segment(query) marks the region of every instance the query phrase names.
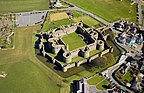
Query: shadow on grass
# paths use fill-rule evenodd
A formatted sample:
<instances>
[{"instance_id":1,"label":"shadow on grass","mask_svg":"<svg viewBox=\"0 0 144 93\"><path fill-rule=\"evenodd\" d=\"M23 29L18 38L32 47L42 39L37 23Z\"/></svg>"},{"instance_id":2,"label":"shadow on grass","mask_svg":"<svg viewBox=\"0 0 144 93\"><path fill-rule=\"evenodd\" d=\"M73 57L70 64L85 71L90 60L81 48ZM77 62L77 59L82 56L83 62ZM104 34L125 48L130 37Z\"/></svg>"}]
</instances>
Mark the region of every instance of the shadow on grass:
<instances>
[{"instance_id":1,"label":"shadow on grass","mask_svg":"<svg viewBox=\"0 0 144 93\"><path fill-rule=\"evenodd\" d=\"M102 85L103 88L108 89L108 86L106 85Z\"/></svg>"},{"instance_id":2,"label":"shadow on grass","mask_svg":"<svg viewBox=\"0 0 144 93\"><path fill-rule=\"evenodd\" d=\"M97 67L98 66L92 64L92 61L91 63L87 63L83 64L78 67L74 67L67 70L69 71L65 72L62 72L62 71L61 67L59 67L54 64L52 64L52 58L47 57L43 57L40 52L36 47L35 49L35 53L37 58L42 62L56 73L59 75L64 78L67 78L74 75L81 77L83 77L78 73L85 71L87 71L93 74L97 73L107 68L105 67L101 67L103 68ZM118 50L117 47L118 46L114 47L115 54L114 52L113 55L116 56L120 54L119 48ZM46 52L52 53L52 50L51 52L49 48L48 50L48 45L47 43L43 43L45 44L43 45L47 47L46 50L45 48ZM60 53L59 55L54 58L56 58L61 60L62 58L61 59L62 54ZM111 40L107 43L111 43L111 45L115 45ZM112 63L107 63L112 65L110 65L110 66L114 65L116 62Z\"/></svg>"},{"instance_id":3,"label":"shadow on grass","mask_svg":"<svg viewBox=\"0 0 144 93\"><path fill-rule=\"evenodd\" d=\"M92 63L87 63L83 64L78 67L74 67L67 70L69 71L65 72L62 72L62 71L61 67L57 66L56 65L52 63L52 59L49 58L49 59L45 57L44 57L41 55L39 50L37 49L35 49L35 53L37 58L42 62L56 73L59 75L64 78L67 78L71 76L75 75L79 77L83 77L83 75L79 74L80 72L87 71L93 74L97 73L105 69L105 67L99 68L101 67L98 67L91 62ZM116 63L112 64L113 65Z\"/></svg>"},{"instance_id":4,"label":"shadow on grass","mask_svg":"<svg viewBox=\"0 0 144 93\"><path fill-rule=\"evenodd\" d=\"M41 55L39 50L37 49L35 49L35 53L37 58L47 66L59 75L64 78L67 78L74 75L81 76L80 74L77 74L85 70L91 71L92 70L87 70L91 68L89 64L88 66L88 63L84 64L79 67L74 67L67 70L69 71L65 72L62 72L61 68L55 65L56 64L52 64L52 62L45 57L44 57Z\"/></svg>"},{"instance_id":5,"label":"shadow on grass","mask_svg":"<svg viewBox=\"0 0 144 93\"><path fill-rule=\"evenodd\" d=\"M76 93L77 88L75 83L71 83L70 88L71 92L70 90L70 93Z\"/></svg>"}]
</instances>

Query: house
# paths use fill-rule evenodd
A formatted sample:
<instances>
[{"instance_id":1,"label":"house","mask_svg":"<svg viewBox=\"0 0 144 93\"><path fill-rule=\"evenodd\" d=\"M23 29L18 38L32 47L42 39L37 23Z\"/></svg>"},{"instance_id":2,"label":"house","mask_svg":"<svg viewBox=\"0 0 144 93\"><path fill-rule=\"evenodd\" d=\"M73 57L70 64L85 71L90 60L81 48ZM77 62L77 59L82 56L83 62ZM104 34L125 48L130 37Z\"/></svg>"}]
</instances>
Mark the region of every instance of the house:
<instances>
[{"instance_id":1,"label":"house","mask_svg":"<svg viewBox=\"0 0 144 93\"><path fill-rule=\"evenodd\" d=\"M77 93L87 93L87 80L84 78L83 78L76 84L78 85L77 88Z\"/></svg>"},{"instance_id":2,"label":"house","mask_svg":"<svg viewBox=\"0 0 144 93\"><path fill-rule=\"evenodd\" d=\"M83 79L77 81L73 81L73 85L72 83L73 87L72 93L87 93L87 80L85 78L81 78Z\"/></svg>"},{"instance_id":3,"label":"house","mask_svg":"<svg viewBox=\"0 0 144 93\"><path fill-rule=\"evenodd\" d=\"M143 43L143 37L140 31L140 29L141 27L136 25L133 23L126 21L121 20L121 21L115 23L113 26L114 29L119 31L120 33L121 31L121 35L118 37L118 41L123 44L125 44L129 46L135 46L136 47L135 43L136 45L136 43L140 45Z\"/></svg>"}]
</instances>

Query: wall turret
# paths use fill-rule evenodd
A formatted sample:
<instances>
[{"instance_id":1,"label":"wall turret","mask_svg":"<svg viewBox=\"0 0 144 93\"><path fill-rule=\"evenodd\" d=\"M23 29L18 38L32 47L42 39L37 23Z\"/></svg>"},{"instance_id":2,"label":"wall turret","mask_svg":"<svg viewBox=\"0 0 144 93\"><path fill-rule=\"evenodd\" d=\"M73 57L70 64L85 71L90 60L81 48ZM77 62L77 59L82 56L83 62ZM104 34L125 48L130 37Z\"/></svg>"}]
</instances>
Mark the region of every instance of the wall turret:
<instances>
[{"instance_id":1,"label":"wall turret","mask_svg":"<svg viewBox=\"0 0 144 93\"><path fill-rule=\"evenodd\" d=\"M65 68L64 66L62 69L63 72L66 72L67 70L66 66Z\"/></svg>"},{"instance_id":2,"label":"wall turret","mask_svg":"<svg viewBox=\"0 0 144 93\"><path fill-rule=\"evenodd\" d=\"M81 50L81 56L85 58L88 58L89 56L90 49L87 47L85 49Z\"/></svg>"},{"instance_id":3,"label":"wall turret","mask_svg":"<svg viewBox=\"0 0 144 93\"><path fill-rule=\"evenodd\" d=\"M97 49L100 50L104 50L104 41L100 40L98 40L97 45Z\"/></svg>"},{"instance_id":4,"label":"wall turret","mask_svg":"<svg viewBox=\"0 0 144 93\"><path fill-rule=\"evenodd\" d=\"M63 61L67 63L69 63L73 60L72 59L71 53L67 52L69 53L64 53L63 56Z\"/></svg>"}]
</instances>

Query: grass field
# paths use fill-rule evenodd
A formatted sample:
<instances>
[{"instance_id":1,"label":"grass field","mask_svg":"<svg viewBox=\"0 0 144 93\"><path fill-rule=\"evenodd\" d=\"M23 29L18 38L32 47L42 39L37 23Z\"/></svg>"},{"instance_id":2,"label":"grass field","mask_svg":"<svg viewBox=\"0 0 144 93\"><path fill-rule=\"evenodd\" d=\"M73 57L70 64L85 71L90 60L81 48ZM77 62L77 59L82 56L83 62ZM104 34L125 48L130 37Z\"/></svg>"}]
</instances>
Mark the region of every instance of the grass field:
<instances>
[{"instance_id":1,"label":"grass field","mask_svg":"<svg viewBox=\"0 0 144 93\"><path fill-rule=\"evenodd\" d=\"M76 18L77 17L81 17L87 15L81 12L77 11L72 10L74 11L69 11L72 12L73 12L74 17Z\"/></svg>"},{"instance_id":2,"label":"grass field","mask_svg":"<svg viewBox=\"0 0 144 93\"><path fill-rule=\"evenodd\" d=\"M106 80L105 80L103 81L97 85L96 86L97 89L102 90L106 90L107 88L106 87L111 83ZM104 86L105 86L105 87L104 88Z\"/></svg>"},{"instance_id":3,"label":"grass field","mask_svg":"<svg viewBox=\"0 0 144 93\"><path fill-rule=\"evenodd\" d=\"M102 51L100 50L92 50L94 51L90 51L90 56L93 56L98 53Z\"/></svg>"},{"instance_id":4,"label":"grass field","mask_svg":"<svg viewBox=\"0 0 144 93\"><path fill-rule=\"evenodd\" d=\"M64 44L68 44L69 50L70 51L74 50L75 49L79 48L86 45L86 44L78 34L74 32L74 33L69 34L63 37L62 40L66 43Z\"/></svg>"},{"instance_id":5,"label":"grass field","mask_svg":"<svg viewBox=\"0 0 144 93\"><path fill-rule=\"evenodd\" d=\"M49 20L48 17L44 23L44 27L43 25L42 31L45 32L50 31L48 30L53 29L59 27L63 25L68 25L72 23L83 21L85 23L90 26L92 26L96 28L103 26L104 25L100 22L92 18L87 15L82 13L83 12L73 11L71 11L72 13L73 12L74 18L71 20L70 21L67 17L67 14L66 16L64 11L62 12L60 12L60 14L64 15L62 16L60 16L57 18L58 14L59 15L59 12L55 13L51 12L50 15L52 16L53 15L55 16L51 18L53 19L50 18L51 21L49 23L48 20ZM71 12L69 11L66 12Z\"/></svg>"},{"instance_id":6,"label":"grass field","mask_svg":"<svg viewBox=\"0 0 144 93\"><path fill-rule=\"evenodd\" d=\"M87 84L94 85L95 85L104 79L102 76L96 75L96 76L92 78L87 81L89 83Z\"/></svg>"},{"instance_id":7,"label":"grass field","mask_svg":"<svg viewBox=\"0 0 144 93\"><path fill-rule=\"evenodd\" d=\"M6 73L8 73L7 77L4 79L0 79L0 87L1 93L47 93L45 92L50 93L59 93L59 89L55 83L52 83L55 81L51 81L51 79L46 76L40 69L29 60L25 59L22 60L17 62L16 60L16 62L3 65L0 65L0 70L2 71L6 71ZM55 90L53 90L53 87L55 87Z\"/></svg>"},{"instance_id":8,"label":"grass field","mask_svg":"<svg viewBox=\"0 0 144 93\"><path fill-rule=\"evenodd\" d=\"M68 25L73 22L72 20L64 19L62 20L57 21L49 23L47 22L49 21L45 21L44 24L44 28L43 26L42 31L46 32L50 30L51 29L53 29L59 27L63 25Z\"/></svg>"},{"instance_id":9,"label":"grass field","mask_svg":"<svg viewBox=\"0 0 144 93\"><path fill-rule=\"evenodd\" d=\"M3 93L59 93L60 91L60 87L57 85L60 85L62 83L61 79L50 70L42 64L41 63L34 55L34 51L33 47L32 36L34 36L33 32L38 30L40 28L37 26L33 26L35 27L30 27L16 28L15 31L15 49L6 50L0 51L0 71L4 71L9 74L7 76L5 79L0 78L0 92Z\"/></svg>"},{"instance_id":10,"label":"grass field","mask_svg":"<svg viewBox=\"0 0 144 93\"><path fill-rule=\"evenodd\" d=\"M29 11L44 9L48 9L49 8L48 4L48 0L0 0L0 13L16 12Z\"/></svg>"},{"instance_id":11,"label":"grass field","mask_svg":"<svg viewBox=\"0 0 144 93\"><path fill-rule=\"evenodd\" d=\"M86 15L85 16L79 17L72 19L75 21L73 22L78 22L82 21L86 24L90 26L94 26L101 27L98 25L102 24L100 22Z\"/></svg>"},{"instance_id":12,"label":"grass field","mask_svg":"<svg viewBox=\"0 0 144 93\"><path fill-rule=\"evenodd\" d=\"M122 75L122 80L120 80L124 82L124 80L131 81L133 78L132 73L131 75L130 70L128 70L128 71L123 77Z\"/></svg>"},{"instance_id":13,"label":"grass field","mask_svg":"<svg viewBox=\"0 0 144 93\"><path fill-rule=\"evenodd\" d=\"M120 80L125 86L126 82L131 82L133 79L133 74L136 69L134 68L135 69L129 68L129 69L123 76L120 71L116 73L116 76L120 76L121 77Z\"/></svg>"},{"instance_id":14,"label":"grass field","mask_svg":"<svg viewBox=\"0 0 144 93\"><path fill-rule=\"evenodd\" d=\"M60 20L64 19L68 19L69 17L66 12L57 12L59 13L54 13L50 14L50 20L51 22Z\"/></svg>"},{"instance_id":15,"label":"grass field","mask_svg":"<svg viewBox=\"0 0 144 93\"><path fill-rule=\"evenodd\" d=\"M112 22L118 20L122 18L128 18L128 20L135 22L136 22L136 5L131 5L129 1L130 0L125 0L121 1L117 0L87 0L89 1L81 0L66 0L88 11L93 13L94 14L95 14L104 19L110 22Z\"/></svg>"},{"instance_id":16,"label":"grass field","mask_svg":"<svg viewBox=\"0 0 144 93\"><path fill-rule=\"evenodd\" d=\"M96 76L88 80L88 84L92 85L96 85L96 88L100 90L105 90L107 89L102 86L105 86L103 85L108 86L109 82L108 81L104 79L104 77L97 75Z\"/></svg>"}]
</instances>

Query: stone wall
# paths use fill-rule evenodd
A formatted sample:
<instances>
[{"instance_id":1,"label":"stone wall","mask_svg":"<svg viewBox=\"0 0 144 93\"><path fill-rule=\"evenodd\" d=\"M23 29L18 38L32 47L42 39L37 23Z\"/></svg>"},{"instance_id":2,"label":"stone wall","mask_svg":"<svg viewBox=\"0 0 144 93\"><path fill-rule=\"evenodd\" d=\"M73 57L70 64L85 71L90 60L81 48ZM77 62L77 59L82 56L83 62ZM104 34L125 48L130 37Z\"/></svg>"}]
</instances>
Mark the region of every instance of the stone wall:
<instances>
[{"instance_id":1,"label":"stone wall","mask_svg":"<svg viewBox=\"0 0 144 93\"><path fill-rule=\"evenodd\" d=\"M105 54L109 53L110 49L107 49L103 51L98 54L94 55L94 56L87 58L81 61L76 62L71 64L69 64L63 67L61 67L67 71L66 69L68 69L74 67L78 67L83 64L89 62L90 62L96 58L99 57L103 56Z\"/></svg>"},{"instance_id":2,"label":"stone wall","mask_svg":"<svg viewBox=\"0 0 144 93\"><path fill-rule=\"evenodd\" d=\"M101 52L101 56L103 56L105 54L109 53L110 49L107 49Z\"/></svg>"},{"instance_id":3,"label":"stone wall","mask_svg":"<svg viewBox=\"0 0 144 93\"><path fill-rule=\"evenodd\" d=\"M92 43L92 44L79 48L72 51L70 51L71 57L73 58L79 56L84 57L85 54L83 54L87 52L86 51L82 51L85 50L88 46L89 50L88 52L87 50L88 55L90 51L96 50L96 46L97 44L96 43Z\"/></svg>"},{"instance_id":4,"label":"stone wall","mask_svg":"<svg viewBox=\"0 0 144 93\"><path fill-rule=\"evenodd\" d=\"M76 33L80 34L89 42L87 43L91 43L95 42L95 39L93 37L92 32L91 34L89 30L92 30L89 28L85 29L79 26L78 27L76 31ZM96 35L95 37L97 38Z\"/></svg>"},{"instance_id":5,"label":"stone wall","mask_svg":"<svg viewBox=\"0 0 144 93\"><path fill-rule=\"evenodd\" d=\"M46 52L45 51L45 56L48 60L48 61L53 63L53 60L51 56Z\"/></svg>"},{"instance_id":6,"label":"stone wall","mask_svg":"<svg viewBox=\"0 0 144 93\"><path fill-rule=\"evenodd\" d=\"M79 53L80 49L78 49L80 48L76 49L70 52L72 56L72 58L77 57Z\"/></svg>"},{"instance_id":7,"label":"stone wall","mask_svg":"<svg viewBox=\"0 0 144 93\"><path fill-rule=\"evenodd\" d=\"M77 67L78 67L82 64L89 62L88 61L86 58L85 60L79 61L77 63Z\"/></svg>"},{"instance_id":8,"label":"stone wall","mask_svg":"<svg viewBox=\"0 0 144 93\"><path fill-rule=\"evenodd\" d=\"M56 64L58 66L63 68L65 66L56 59L53 59L54 64Z\"/></svg>"},{"instance_id":9,"label":"stone wall","mask_svg":"<svg viewBox=\"0 0 144 93\"><path fill-rule=\"evenodd\" d=\"M97 46L96 42L88 45L87 46L90 50L91 51L96 50L96 44Z\"/></svg>"},{"instance_id":10,"label":"stone wall","mask_svg":"<svg viewBox=\"0 0 144 93\"><path fill-rule=\"evenodd\" d=\"M63 53L63 61L67 63L70 63L72 60L72 56L70 52L67 52Z\"/></svg>"},{"instance_id":11,"label":"stone wall","mask_svg":"<svg viewBox=\"0 0 144 93\"><path fill-rule=\"evenodd\" d=\"M51 34L53 37L63 37L65 35L75 32L77 28L77 26L72 26L68 28L61 28L53 30Z\"/></svg>"},{"instance_id":12,"label":"stone wall","mask_svg":"<svg viewBox=\"0 0 144 93\"><path fill-rule=\"evenodd\" d=\"M98 40L97 43L97 49L100 50L104 50L105 49L104 46L104 41L102 40Z\"/></svg>"},{"instance_id":13,"label":"stone wall","mask_svg":"<svg viewBox=\"0 0 144 93\"><path fill-rule=\"evenodd\" d=\"M99 57L99 54L95 54L95 55L89 58L89 62L90 62L96 58Z\"/></svg>"},{"instance_id":14,"label":"stone wall","mask_svg":"<svg viewBox=\"0 0 144 93\"><path fill-rule=\"evenodd\" d=\"M64 27L64 26L61 27L53 30L53 31L47 33L46 36L47 34L49 38L48 41L49 47L52 51L55 55L56 54L62 49L64 53L63 54L63 61L70 64L64 64L62 63L58 60L52 57L46 52L45 51L45 47L43 43L43 36L40 32L41 38L40 42L41 41L39 46L42 54L50 60L52 60L53 64L55 64L60 67L61 67L64 73L65 71L66 73L67 69L74 67L78 67L82 64L86 63L87 62L91 62L91 60L96 59L94 58L100 57L105 54L113 51L113 48L109 46L107 42L106 43L102 35L97 31L91 28L83 28L83 24L82 23L78 23L76 24L72 24ZM61 38L65 35L75 32L78 34L82 35L84 40L85 39L90 40L88 45L82 47L71 51L69 51L68 47L69 46L65 44ZM76 62L70 63L73 60L71 59L78 56L80 56L85 58L84 60ZM91 57L89 55L90 51L96 50L96 49L100 50L104 50L103 51Z\"/></svg>"},{"instance_id":15,"label":"stone wall","mask_svg":"<svg viewBox=\"0 0 144 93\"><path fill-rule=\"evenodd\" d=\"M60 67L62 68L63 72L65 72L70 68L74 67L78 67L83 64L89 62L90 62L96 58L101 56L107 53L110 53L108 52L112 49L110 48L111 49L107 49L101 52L100 53L95 55L91 57L89 57L81 61L76 62L68 64L69 65L64 65L60 63L62 62L57 61L59 60L53 59L53 64L55 64ZM47 56L51 58L52 60L52 58L49 54L45 52L46 53L45 56Z\"/></svg>"}]
</instances>

